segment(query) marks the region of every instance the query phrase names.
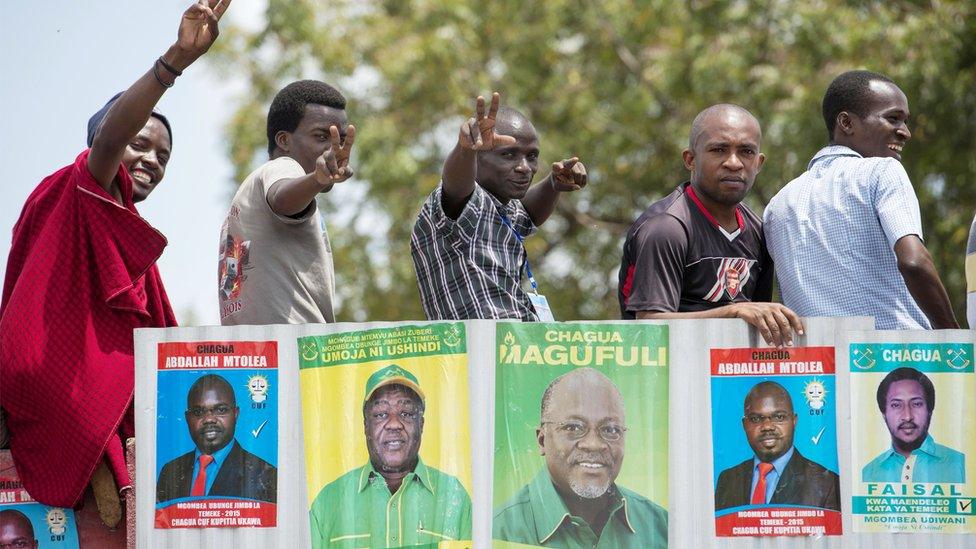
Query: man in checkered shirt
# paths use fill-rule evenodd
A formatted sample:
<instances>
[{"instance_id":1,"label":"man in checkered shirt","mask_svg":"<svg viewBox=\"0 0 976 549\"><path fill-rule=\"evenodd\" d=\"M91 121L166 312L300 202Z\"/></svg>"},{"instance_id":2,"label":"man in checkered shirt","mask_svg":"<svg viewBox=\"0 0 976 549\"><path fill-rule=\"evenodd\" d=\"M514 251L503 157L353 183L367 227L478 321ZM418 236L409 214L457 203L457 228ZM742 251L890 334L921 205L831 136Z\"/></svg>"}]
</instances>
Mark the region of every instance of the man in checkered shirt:
<instances>
[{"instance_id":1,"label":"man in checkered shirt","mask_svg":"<svg viewBox=\"0 0 976 549\"><path fill-rule=\"evenodd\" d=\"M906 96L895 83L883 75L861 70L843 73L830 84L823 99L823 112L830 142L814 156L805 172L785 186L770 202L764 213L764 229L784 303L802 316L875 316L876 329L921 329L958 327L946 292L923 241L918 199L901 161L901 151L911 136L907 123L910 114Z\"/></svg>"},{"instance_id":2,"label":"man in checkered shirt","mask_svg":"<svg viewBox=\"0 0 976 549\"><path fill-rule=\"evenodd\" d=\"M441 182L424 203L413 230L411 248L424 309L428 319L481 319L504 318L535 321L540 319L520 281L528 259L521 239L531 234L550 216L561 193L579 190L587 184L586 167L575 157L554 163L551 174L540 183L529 188L538 167L539 149L537 132L525 116L512 108L499 108L499 95L494 93L487 113L484 97L477 97L476 116L462 124L457 144L445 162Z\"/></svg>"}]
</instances>

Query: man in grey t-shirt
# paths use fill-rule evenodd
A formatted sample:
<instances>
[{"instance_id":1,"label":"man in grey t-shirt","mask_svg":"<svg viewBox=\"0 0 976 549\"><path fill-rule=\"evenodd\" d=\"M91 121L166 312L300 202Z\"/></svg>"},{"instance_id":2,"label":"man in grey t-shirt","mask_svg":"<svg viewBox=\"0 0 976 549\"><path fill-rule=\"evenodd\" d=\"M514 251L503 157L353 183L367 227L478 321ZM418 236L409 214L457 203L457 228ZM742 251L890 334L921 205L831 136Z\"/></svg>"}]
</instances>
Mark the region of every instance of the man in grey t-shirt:
<instances>
[{"instance_id":1,"label":"man in grey t-shirt","mask_svg":"<svg viewBox=\"0 0 976 549\"><path fill-rule=\"evenodd\" d=\"M316 205L315 197L352 176L348 161L356 129L347 123L344 96L333 87L318 81L304 80L289 84L276 95L269 110L267 126L270 160L249 175L237 191L221 231L218 272L221 325L253 325L333 322L334 268L328 234Z\"/></svg>"}]
</instances>

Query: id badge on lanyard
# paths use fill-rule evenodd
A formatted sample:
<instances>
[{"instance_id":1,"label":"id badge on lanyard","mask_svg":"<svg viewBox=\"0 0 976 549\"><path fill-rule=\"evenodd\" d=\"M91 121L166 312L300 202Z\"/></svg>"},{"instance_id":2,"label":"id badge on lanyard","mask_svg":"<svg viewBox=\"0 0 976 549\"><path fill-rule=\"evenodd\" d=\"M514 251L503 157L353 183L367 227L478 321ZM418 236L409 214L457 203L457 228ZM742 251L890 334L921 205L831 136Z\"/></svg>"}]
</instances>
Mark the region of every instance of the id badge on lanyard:
<instances>
[{"instance_id":1,"label":"id badge on lanyard","mask_svg":"<svg viewBox=\"0 0 976 549\"><path fill-rule=\"evenodd\" d=\"M540 321L545 322L555 322L554 318L546 297L538 292L538 285L532 273L529 261L526 252L526 273L530 282L531 290L529 294L530 301ZM520 244L524 245L524 239L514 227L509 219L504 213L500 212L500 216L502 221L513 233Z\"/></svg>"}]
</instances>

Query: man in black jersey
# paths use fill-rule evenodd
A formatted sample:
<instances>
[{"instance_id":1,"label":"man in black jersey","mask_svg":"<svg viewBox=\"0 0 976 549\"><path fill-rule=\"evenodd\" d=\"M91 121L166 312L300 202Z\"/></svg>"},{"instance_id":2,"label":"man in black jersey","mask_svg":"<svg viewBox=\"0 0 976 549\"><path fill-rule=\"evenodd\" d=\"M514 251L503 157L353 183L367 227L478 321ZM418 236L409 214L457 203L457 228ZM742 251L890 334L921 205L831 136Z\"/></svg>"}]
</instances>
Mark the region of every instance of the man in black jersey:
<instances>
[{"instance_id":1,"label":"man in black jersey","mask_svg":"<svg viewBox=\"0 0 976 549\"><path fill-rule=\"evenodd\" d=\"M619 299L623 318L740 318L757 328L768 343L775 346L792 345L794 332L803 335L803 326L798 316L783 305L771 302L774 268L765 245L760 218L741 202L751 187L766 158L760 151L761 131L758 120L743 107L719 103L700 112L692 124L689 146L683 153L683 160L692 177L666 197L650 206L628 231L619 276Z\"/></svg>"}]
</instances>

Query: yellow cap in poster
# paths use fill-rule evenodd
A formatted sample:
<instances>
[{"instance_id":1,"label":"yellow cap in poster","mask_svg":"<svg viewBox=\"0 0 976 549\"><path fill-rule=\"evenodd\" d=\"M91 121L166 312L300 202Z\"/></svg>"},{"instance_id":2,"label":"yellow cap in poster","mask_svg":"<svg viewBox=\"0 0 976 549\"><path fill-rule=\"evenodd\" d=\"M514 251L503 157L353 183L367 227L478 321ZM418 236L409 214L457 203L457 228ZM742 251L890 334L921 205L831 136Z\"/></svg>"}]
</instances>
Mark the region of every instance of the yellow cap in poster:
<instances>
[{"instance_id":1,"label":"yellow cap in poster","mask_svg":"<svg viewBox=\"0 0 976 549\"><path fill-rule=\"evenodd\" d=\"M411 389L419 396L422 401L425 401L425 396L419 385L417 378L408 371L395 364L392 364L377 371L371 375L367 381L364 399L364 402L368 401L372 394L381 387L392 384L397 384L405 386Z\"/></svg>"}]
</instances>

